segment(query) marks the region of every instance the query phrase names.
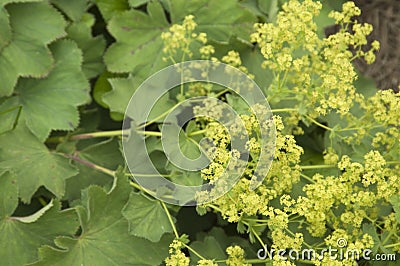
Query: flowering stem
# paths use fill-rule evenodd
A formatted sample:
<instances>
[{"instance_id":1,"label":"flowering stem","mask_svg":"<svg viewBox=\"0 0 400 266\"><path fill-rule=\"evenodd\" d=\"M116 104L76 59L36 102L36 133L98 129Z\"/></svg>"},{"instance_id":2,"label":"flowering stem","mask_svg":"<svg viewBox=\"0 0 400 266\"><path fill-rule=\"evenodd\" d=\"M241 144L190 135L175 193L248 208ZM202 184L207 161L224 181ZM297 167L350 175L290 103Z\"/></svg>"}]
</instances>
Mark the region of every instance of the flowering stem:
<instances>
[{"instance_id":1,"label":"flowering stem","mask_svg":"<svg viewBox=\"0 0 400 266\"><path fill-rule=\"evenodd\" d=\"M218 207L212 204L207 204L206 207L209 207L221 213L222 213L222 210Z\"/></svg>"},{"instance_id":2,"label":"flowering stem","mask_svg":"<svg viewBox=\"0 0 400 266\"><path fill-rule=\"evenodd\" d=\"M249 223L245 221L242 222L246 225L248 226L246 227L249 227L251 231L257 239L260 244L261 244L261 245L263 249L265 247L265 243L263 241L254 229L255 228L251 227Z\"/></svg>"},{"instance_id":3,"label":"flowering stem","mask_svg":"<svg viewBox=\"0 0 400 266\"><path fill-rule=\"evenodd\" d=\"M171 215L167 207L163 201L160 201L161 204L164 209L170 223L176 238L179 239L180 236L179 235L176 228L171 216Z\"/></svg>"},{"instance_id":4,"label":"flowering stem","mask_svg":"<svg viewBox=\"0 0 400 266\"><path fill-rule=\"evenodd\" d=\"M351 128L347 128L334 130L337 132L339 132L350 131L363 129L363 127L355 127ZM379 126L365 127L366 128L370 130L371 129L380 128L384 126L380 125Z\"/></svg>"},{"instance_id":5,"label":"flowering stem","mask_svg":"<svg viewBox=\"0 0 400 266\"><path fill-rule=\"evenodd\" d=\"M124 136L125 131L121 130L116 130L112 131L104 131L87 133L79 134L71 136L60 136L48 138L46 141L48 143L59 143L68 140L74 140L89 139L94 138L105 137Z\"/></svg>"},{"instance_id":6,"label":"flowering stem","mask_svg":"<svg viewBox=\"0 0 400 266\"><path fill-rule=\"evenodd\" d=\"M145 128L145 127L154 123L167 115L172 111L177 108L180 104L181 103L178 103L176 104L166 111L155 118L149 121L142 124L143 125L138 126L138 129Z\"/></svg>"},{"instance_id":7,"label":"flowering stem","mask_svg":"<svg viewBox=\"0 0 400 266\"><path fill-rule=\"evenodd\" d=\"M307 165L303 166L300 166L302 170L315 169L331 168L334 168L338 166L335 165Z\"/></svg>"},{"instance_id":8,"label":"flowering stem","mask_svg":"<svg viewBox=\"0 0 400 266\"><path fill-rule=\"evenodd\" d=\"M206 258L201 255L196 251L192 248L186 244L184 243L182 243L186 248L192 252L198 257L202 260L206 260Z\"/></svg>"},{"instance_id":9,"label":"flowering stem","mask_svg":"<svg viewBox=\"0 0 400 266\"><path fill-rule=\"evenodd\" d=\"M220 97L221 95L225 94L225 93L230 91L230 89L225 89L221 91L214 96L216 98Z\"/></svg>"},{"instance_id":10,"label":"flowering stem","mask_svg":"<svg viewBox=\"0 0 400 266\"><path fill-rule=\"evenodd\" d=\"M245 218L246 221L253 221L259 223L268 223L268 220L259 219L249 218Z\"/></svg>"},{"instance_id":11,"label":"flowering stem","mask_svg":"<svg viewBox=\"0 0 400 266\"><path fill-rule=\"evenodd\" d=\"M292 231L287 228L288 229L284 229L293 237L297 237L296 236ZM303 242L304 246L305 246L310 249L312 249L312 246L304 241Z\"/></svg>"},{"instance_id":12,"label":"flowering stem","mask_svg":"<svg viewBox=\"0 0 400 266\"><path fill-rule=\"evenodd\" d=\"M318 126L325 129L329 131L333 131L333 129L322 124L317 121L311 117L307 115L305 115L309 120Z\"/></svg>"},{"instance_id":13,"label":"flowering stem","mask_svg":"<svg viewBox=\"0 0 400 266\"><path fill-rule=\"evenodd\" d=\"M188 134L189 137L197 135L203 134L208 131L206 130L208 129L202 129L204 130L200 130L192 132Z\"/></svg>"},{"instance_id":14,"label":"flowering stem","mask_svg":"<svg viewBox=\"0 0 400 266\"><path fill-rule=\"evenodd\" d=\"M139 134L149 136L156 136L161 137L162 135L162 133L161 132L153 131L135 131Z\"/></svg>"},{"instance_id":15,"label":"flowering stem","mask_svg":"<svg viewBox=\"0 0 400 266\"><path fill-rule=\"evenodd\" d=\"M316 183L313 179L306 175L302 174L300 174L301 176L302 177L308 181L312 183Z\"/></svg>"},{"instance_id":16,"label":"flowering stem","mask_svg":"<svg viewBox=\"0 0 400 266\"><path fill-rule=\"evenodd\" d=\"M255 236L261 245L263 249L265 246L265 244L259 235L255 231L253 227L251 227L251 230L252 232Z\"/></svg>"},{"instance_id":17,"label":"flowering stem","mask_svg":"<svg viewBox=\"0 0 400 266\"><path fill-rule=\"evenodd\" d=\"M281 109L271 109L271 112L291 112L298 111L298 109L294 108L283 108Z\"/></svg>"},{"instance_id":18,"label":"flowering stem","mask_svg":"<svg viewBox=\"0 0 400 266\"><path fill-rule=\"evenodd\" d=\"M389 232L389 233L382 242L382 246L383 245L393 236L394 232L392 231Z\"/></svg>"},{"instance_id":19,"label":"flowering stem","mask_svg":"<svg viewBox=\"0 0 400 266\"><path fill-rule=\"evenodd\" d=\"M398 243L395 243L383 246L386 248L390 248L398 246L400 246L400 242L396 242Z\"/></svg>"}]
</instances>

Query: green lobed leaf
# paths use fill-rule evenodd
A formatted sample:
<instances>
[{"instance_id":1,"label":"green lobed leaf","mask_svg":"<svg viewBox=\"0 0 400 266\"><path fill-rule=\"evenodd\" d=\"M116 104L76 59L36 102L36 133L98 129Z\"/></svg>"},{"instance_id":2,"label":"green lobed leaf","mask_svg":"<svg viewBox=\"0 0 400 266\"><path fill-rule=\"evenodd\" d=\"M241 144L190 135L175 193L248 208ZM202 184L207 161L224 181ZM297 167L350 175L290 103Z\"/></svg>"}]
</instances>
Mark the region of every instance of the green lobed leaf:
<instances>
[{"instance_id":1,"label":"green lobed leaf","mask_svg":"<svg viewBox=\"0 0 400 266\"><path fill-rule=\"evenodd\" d=\"M100 35L95 37L92 36L92 28L95 22L95 18L92 14L88 13L83 13L79 21L76 21L69 25L67 29L68 37L76 42L78 46L83 52L83 63L82 68L85 75L88 79L92 78L98 75L104 71L104 66L102 57L105 49L106 44L104 37Z\"/></svg>"},{"instance_id":2,"label":"green lobed leaf","mask_svg":"<svg viewBox=\"0 0 400 266\"><path fill-rule=\"evenodd\" d=\"M0 205L0 219L3 219L9 216L13 213L16 208L18 204L18 192L17 181L15 176L12 172L6 171L2 170L4 171L0 171L0 182L1 200L2 198Z\"/></svg>"},{"instance_id":3,"label":"green lobed leaf","mask_svg":"<svg viewBox=\"0 0 400 266\"><path fill-rule=\"evenodd\" d=\"M131 78L108 78L108 82L111 86L112 90L107 92L103 93L102 99L105 105L109 106L111 112L118 112L124 114L127 106L131 97L136 89L140 85L139 80L129 77Z\"/></svg>"},{"instance_id":4,"label":"green lobed leaf","mask_svg":"<svg viewBox=\"0 0 400 266\"><path fill-rule=\"evenodd\" d=\"M76 169L70 165L69 160L62 155L49 151L45 145L38 141L36 137L30 132L26 126L22 124L17 126L14 130L6 133L0 136L0 171L12 171L16 176L19 194L23 202L29 202L35 191L42 185L60 199L64 194L65 188L65 180L77 174Z\"/></svg>"},{"instance_id":5,"label":"green lobed leaf","mask_svg":"<svg viewBox=\"0 0 400 266\"><path fill-rule=\"evenodd\" d=\"M111 72L105 71L96 79L96 82L93 89L93 99L101 106L108 109L108 105L104 102L103 97L106 93L112 90L112 87L108 79L113 80L111 79L116 78L119 76Z\"/></svg>"},{"instance_id":6,"label":"green lobed leaf","mask_svg":"<svg viewBox=\"0 0 400 266\"><path fill-rule=\"evenodd\" d=\"M114 170L123 163L122 155L119 150L119 142L115 139L110 139L98 142L89 146L73 152L77 157L88 162L96 164L109 169ZM112 183L112 177L81 163L75 163L75 165L79 170L78 174L68 179L66 183L66 187L65 198L69 200L70 202L79 198L82 190L92 185L96 185L110 187Z\"/></svg>"},{"instance_id":7,"label":"green lobed leaf","mask_svg":"<svg viewBox=\"0 0 400 266\"><path fill-rule=\"evenodd\" d=\"M268 15L268 21L270 22L275 21L277 14L279 10L278 0L264 1L266 0L257 0L257 4L259 9L264 13Z\"/></svg>"},{"instance_id":8,"label":"green lobed leaf","mask_svg":"<svg viewBox=\"0 0 400 266\"><path fill-rule=\"evenodd\" d=\"M127 0L112 0L114 1L106 0L94 0L94 1L99 9L103 17L106 21L110 20L114 15L119 13L128 9L129 7Z\"/></svg>"},{"instance_id":9,"label":"green lobed leaf","mask_svg":"<svg viewBox=\"0 0 400 266\"><path fill-rule=\"evenodd\" d=\"M203 179L202 179L200 171L183 171L179 168L175 166L171 163L167 163L167 170L171 170L171 180L173 183L188 186L198 186L203 184Z\"/></svg>"},{"instance_id":10,"label":"green lobed leaf","mask_svg":"<svg viewBox=\"0 0 400 266\"><path fill-rule=\"evenodd\" d=\"M144 72L142 76L147 77L164 66L165 64L162 59L162 46L161 33L167 30L170 26L164 13L163 6L157 1L149 3L147 7L147 14L137 10L131 10L125 12L111 20L108 26L110 33L116 38L117 42L112 44L105 55L105 62L109 70L113 72ZM221 1L195 0L191 1L179 0L166 1L170 13L172 24L179 23L183 20L186 15L193 14L198 25L198 31L207 33L209 39L217 42L228 43L231 36L236 35L243 39L247 40L253 24L255 20L254 16L247 10L239 5L236 0ZM229 13L229 16L220 16L224 12Z\"/></svg>"},{"instance_id":11,"label":"green lobed leaf","mask_svg":"<svg viewBox=\"0 0 400 266\"><path fill-rule=\"evenodd\" d=\"M0 119L2 122L0 125L0 134L2 134L15 128L18 122L21 111L21 106L14 106L16 107L5 109L0 107Z\"/></svg>"},{"instance_id":12,"label":"green lobed leaf","mask_svg":"<svg viewBox=\"0 0 400 266\"><path fill-rule=\"evenodd\" d=\"M61 204L57 201L51 202L41 210L29 217L12 217L8 216L14 211L18 201L18 198L10 199L7 190L10 186L0 186L1 191L0 195L2 202L14 202L14 207L9 203L7 210L1 209L0 217L2 217L0 221L0 255L2 259L2 265L6 265L21 266L34 261L38 258L37 249L43 245L51 245L56 237L63 235L73 235L76 231L78 227L78 218L75 210L71 209L60 211ZM3 176L0 177L1 182L8 179Z\"/></svg>"},{"instance_id":13,"label":"green lobed leaf","mask_svg":"<svg viewBox=\"0 0 400 266\"><path fill-rule=\"evenodd\" d=\"M173 232L171 225L165 212L159 201L151 199L139 193L132 192L126 205L122 211L123 216L129 221L129 228L130 234L147 239L153 242L158 242L165 233Z\"/></svg>"},{"instance_id":14,"label":"green lobed leaf","mask_svg":"<svg viewBox=\"0 0 400 266\"><path fill-rule=\"evenodd\" d=\"M108 49L104 57L105 63L109 71L118 73L125 72L130 72L139 71L149 73L153 73L161 68L165 65L162 59L162 46L161 33L169 28L169 24L166 18L162 7L160 3L156 1L150 3L147 7L148 14L137 10L130 10L124 12L110 20L108 27L111 34L116 38L117 42L113 43Z\"/></svg>"},{"instance_id":15,"label":"green lobed leaf","mask_svg":"<svg viewBox=\"0 0 400 266\"><path fill-rule=\"evenodd\" d=\"M392 205L395 212L395 216L398 223L400 223L400 195L395 195L397 196L392 196L391 200L390 201L390 202Z\"/></svg>"},{"instance_id":16,"label":"green lobed leaf","mask_svg":"<svg viewBox=\"0 0 400 266\"><path fill-rule=\"evenodd\" d=\"M1 6L0 7L0 50L1 52L2 48L6 46L11 40L11 29L8 18L8 15L5 9Z\"/></svg>"},{"instance_id":17,"label":"green lobed leaf","mask_svg":"<svg viewBox=\"0 0 400 266\"><path fill-rule=\"evenodd\" d=\"M130 78L112 78L108 79L109 84L110 83L113 90L104 93L102 99L104 103L108 106L112 112L116 112L124 114L126 110L125 110L133 94L140 84L141 79L137 78L128 77ZM169 95L166 94L159 98L157 102L153 107L149 115L148 120L154 119L163 113L175 104L169 99ZM138 118L144 116L140 115L133 114L137 116L133 117L137 123L146 122ZM146 108L143 108L146 103L141 101L141 104L137 106L135 110L143 110Z\"/></svg>"},{"instance_id":18,"label":"green lobed leaf","mask_svg":"<svg viewBox=\"0 0 400 266\"><path fill-rule=\"evenodd\" d=\"M162 4L157 0L147 4L147 13L137 10L126 11L110 20L108 27L109 31L117 41L107 49L104 60L108 70L117 73L132 73L133 77L129 78L131 84L129 85L121 81L114 83L113 90L104 96L104 100L112 111L125 110L128 101L135 90L144 80L157 71L165 67L167 63L162 60L163 54L162 50L163 42L161 38L161 33L166 31L173 24L182 22L186 15L193 14L198 25L198 31L205 32L211 41L228 44L232 36L237 36L241 39L248 40L255 18L253 14L245 8L239 5L236 0L221 1L215 0L195 0L191 1L181 0L162 1L170 14L171 24L167 20ZM222 12L230 16L221 16Z\"/></svg>"},{"instance_id":19,"label":"green lobed leaf","mask_svg":"<svg viewBox=\"0 0 400 266\"><path fill-rule=\"evenodd\" d=\"M225 251L228 246L238 245L245 249L247 257L255 257L252 245L246 240L240 237L236 236L227 236L223 229L217 227L213 227L208 233L203 232L197 233L197 241L192 242L190 246L195 250L206 257L206 259L210 259L223 260L227 258ZM197 261L199 259L194 254L190 257Z\"/></svg>"},{"instance_id":20,"label":"green lobed leaf","mask_svg":"<svg viewBox=\"0 0 400 266\"><path fill-rule=\"evenodd\" d=\"M71 20L76 21L80 20L85 12L88 5L88 1L86 0L51 0L50 2L53 4L69 17Z\"/></svg>"},{"instance_id":21,"label":"green lobed leaf","mask_svg":"<svg viewBox=\"0 0 400 266\"><path fill-rule=\"evenodd\" d=\"M240 39L245 40L249 40L249 36L253 29L253 25L256 21L255 16L245 8L241 6L237 0L228 0L224 1L212 0L195 0L191 1L181 0L169 0L164 2L166 2L167 8L171 14L171 19L172 23L177 23L183 20L186 15L191 14L195 16L195 20L198 25L198 31L207 33L209 40L227 44L232 36L236 36ZM222 14L230 14L228 15L220 15Z\"/></svg>"},{"instance_id":22,"label":"green lobed leaf","mask_svg":"<svg viewBox=\"0 0 400 266\"><path fill-rule=\"evenodd\" d=\"M369 235L373 238L374 244L374 245L372 248L373 253L376 254L379 248L382 244L379 236L374 225L370 223L364 223L362 227L363 232Z\"/></svg>"},{"instance_id":23,"label":"green lobed leaf","mask_svg":"<svg viewBox=\"0 0 400 266\"><path fill-rule=\"evenodd\" d=\"M11 94L20 76L27 77L43 77L47 75L53 67L54 61L50 51L46 46L51 42L65 35L65 29L66 23L62 16L51 6L47 3L41 2L39 3L26 3L10 4L6 6L9 16L12 33L10 41L3 49L0 54L0 80L2 80L2 86L0 90L0 96L7 96ZM0 22L2 20L0 14Z\"/></svg>"},{"instance_id":24,"label":"green lobed leaf","mask_svg":"<svg viewBox=\"0 0 400 266\"><path fill-rule=\"evenodd\" d=\"M225 252L225 250L214 236L207 236L201 241L197 241L193 242L190 246L195 250L201 254L204 254L205 257L206 255L206 259L210 259L223 260L227 258L227 256Z\"/></svg>"},{"instance_id":25,"label":"green lobed leaf","mask_svg":"<svg viewBox=\"0 0 400 266\"><path fill-rule=\"evenodd\" d=\"M131 189L122 171L118 171L116 182L111 191L107 192L102 188L95 186L88 188L82 195L82 202L83 206L77 207L82 229L82 233L78 238L64 237L60 237L55 240L56 248L49 246L45 246L40 248L39 252L41 260L34 264L43 266L48 265L70 266L71 265L94 265L98 266L121 265L159 265L164 258L168 255L168 246L172 238L169 236L163 237L159 243L153 243L148 240L130 235L128 231L129 228L128 221L123 217L121 212L128 201Z\"/></svg>"},{"instance_id":26,"label":"green lobed leaf","mask_svg":"<svg viewBox=\"0 0 400 266\"><path fill-rule=\"evenodd\" d=\"M40 141L44 141L48 136L52 129L63 130L72 130L79 124L79 114L76 107L82 104L87 103L90 99L89 90L89 85L81 69L82 57L81 52L74 42L67 40L61 40L50 45L50 47L55 59L55 63L54 68L48 76L42 79L23 78L19 81L15 90L16 94L5 101L0 108L10 108L21 105L22 107L20 122L24 122Z\"/></svg>"},{"instance_id":27,"label":"green lobed leaf","mask_svg":"<svg viewBox=\"0 0 400 266\"><path fill-rule=\"evenodd\" d=\"M135 8L148 3L152 0L128 0L130 6Z\"/></svg>"}]
</instances>

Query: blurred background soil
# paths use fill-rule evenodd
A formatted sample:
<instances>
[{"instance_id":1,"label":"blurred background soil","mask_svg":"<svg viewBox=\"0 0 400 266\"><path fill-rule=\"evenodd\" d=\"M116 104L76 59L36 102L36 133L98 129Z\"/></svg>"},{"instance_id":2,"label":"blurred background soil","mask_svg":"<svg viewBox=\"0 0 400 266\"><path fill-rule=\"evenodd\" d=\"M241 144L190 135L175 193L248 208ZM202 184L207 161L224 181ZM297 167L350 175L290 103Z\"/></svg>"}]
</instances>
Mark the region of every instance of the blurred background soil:
<instances>
[{"instance_id":1,"label":"blurred background soil","mask_svg":"<svg viewBox=\"0 0 400 266\"><path fill-rule=\"evenodd\" d=\"M381 89L392 89L399 92L400 78L400 0L355 0L356 5L362 10L360 21L372 24L374 28L369 40L379 40L381 47L376 57L376 61L372 64L368 65L362 60L357 60L355 63L359 70L365 75L374 79L378 88Z\"/></svg>"}]
</instances>

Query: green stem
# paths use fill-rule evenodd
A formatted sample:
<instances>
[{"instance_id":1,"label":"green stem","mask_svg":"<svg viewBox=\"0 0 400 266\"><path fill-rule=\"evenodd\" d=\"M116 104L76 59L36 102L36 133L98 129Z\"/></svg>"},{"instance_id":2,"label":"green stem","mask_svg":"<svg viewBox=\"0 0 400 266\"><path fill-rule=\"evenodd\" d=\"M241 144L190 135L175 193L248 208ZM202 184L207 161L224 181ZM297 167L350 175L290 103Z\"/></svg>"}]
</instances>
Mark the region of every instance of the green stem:
<instances>
[{"instance_id":1,"label":"green stem","mask_svg":"<svg viewBox=\"0 0 400 266\"><path fill-rule=\"evenodd\" d=\"M209 207L221 213L222 213L222 210L218 207L212 204L207 204L206 207Z\"/></svg>"},{"instance_id":2,"label":"green stem","mask_svg":"<svg viewBox=\"0 0 400 266\"><path fill-rule=\"evenodd\" d=\"M192 132L188 134L189 137L203 134L208 131L205 129L201 130L200 130Z\"/></svg>"},{"instance_id":3,"label":"green stem","mask_svg":"<svg viewBox=\"0 0 400 266\"><path fill-rule=\"evenodd\" d=\"M261 245L262 248L266 247L265 246L265 244L261 238L254 229L252 226L251 229L252 232L255 236Z\"/></svg>"},{"instance_id":4,"label":"green stem","mask_svg":"<svg viewBox=\"0 0 400 266\"><path fill-rule=\"evenodd\" d=\"M308 181L312 183L315 183L315 181L311 178L308 176L301 173L300 176L301 174L301 178L302 177Z\"/></svg>"},{"instance_id":5,"label":"green stem","mask_svg":"<svg viewBox=\"0 0 400 266\"><path fill-rule=\"evenodd\" d=\"M304 247L305 245L308 249L312 249L312 246L311 245L307 243L303 240L303 241ZM293 237L295 237L295 235L290 229L286 228L285 230Z\"/></svg>"},{"instance_id":6,"label":"green stem","mask_svg":"<svg viewBox=\"0 0 400 266\"><path fill-rule=\"evenodd\" d=\"M172 177L172 175L160 174L149 174L133 173L135 174L129 173L125 173L126 176L133 176L148 177L158 177L160 176L168 178Z\"/></svg>"},{"instance_id":7,"label":"green stem","mask_svg":"<svg viewBox=\"0 0 400 266\"><path fill-rule=\"evenodd\" d=\"M147 194L155 199L159 199L156 197L156 193L148 190L143 187L132 181L130 181L130 185L138 190L139 190ZM172 196L167 195L169 196L164 196L165 198L169 198L173 199Z\"/></svg>"},{"instance_id":8,"label":"green stem","mask_svg":"<svg viewBox=\"0 0 400 266\"><path fill-rule=\"evenodd\" d=\"M351 128L347 128L334 130L337 132L351 131L356 130L362 129L364 127L355 127ZM367 127L364 128L371 129L384 127L381 125L377 126Z\"/></svg>"},{"instance_id":9,"label":"green stem","mask_svg":"<svg viewBox=\"0 0 400 266\"><path fill-rule=\"evenodd\" d=\"M167 115L172 111L177 108L180 104L179 102L173 106L169 109L155 118L137 127L139 129L145 128L145 127L150 125L156 122Z\"/></svg>"},{"instance_id":10,"label":"green stem","mask_svg":"<svg viewBox=\"0 0 400 266\"><path fill-rule=\"evenodd\" d=\"M378 224L376 220L371 219L370 217L366 215L366 216L363 217L372 223L381 230L384 230L384 228Z\"/></svg>"},{"instance_id":11,"label":"green stem","mask_svg":"<svg viewBox=\"0 0 400 266\"><path fill-rule=\"evenodd\" d=\"M384 245L385 248L390 248L398 246L400 246L400 242L396 242L398 243L388 244L390 245Z\"/></svg>"},{"instance_id":12,"label":"green stem","mask_svg":"<svg viewBox=\"0 0 400 266\"><path fill-rule=\"evenodd\" d=\"M76 162L89 167L96 170L111 176L114 177L116 172L109 169L103 167L93 163L89 161L84 160L80 158L76 155L68 154L62 154L66 157Z\"/></svg>"},{"instance_id":13,"label":"green stem","mask_svg":"<svg viewBox=\"0 0 400 266\"><path fill-rule=\"evenodd\" d=\"M333 131L333 129L322 124L317 121L311 117L307 115L305 115L309 120L318 126L325 129L329 131Z\"/></svg>"},{"instance_id":14,"label":"green stem","mask_svg":"<svg viewBox=\"0 0 400 266\"><path fill-rule=\"evenodd\" d=\"M174 221L173 223L172 217L167 207L163 201L160 201L160 202L163 207L165 211L172 228L176 238L179 239L179 235L175 226Z\"/></svg>"},{"instance_id":15,"label":"green stem","mask_svg":"<svg viewBox=\"0 0 400 266\"><path fill-rule=\"evenodd\" d=\"M245 221L251 221L259 223L268 223L268 220L259 219L249 218L245 218Z\"/></svg>"},{"instance_id":16,"label":"green stem","mask_svg":"<svg viewBox=\"0 0 400 266\"><path fill-rule=\"evenodd\" d=\"M225 93L230 91L230 89L225 89L221 91L214 96L216 98L217 98L224 94Z\"/></svg>"},{"instance_id":17,"label":"green stem","mask_svg":"<svg viewBox=\"0 0 400 266\"><path fill-rule=\"evenodd\" d=\"M104 137L123 136L124 131L120 130L116 130L112 131L106 131L87 133L75 135L70 137L71 140L76 140L94 138Z\"/></svg>"},{"instance_id":18,"label":"green stem","mask_svg":"<svg viewBox=\"0 0 400 266\"><path fill-rule=\"evenodd\" d=\"M263 248L265 247L265 243L263 241L254 229L254 228L249 225L249 223L244 220L243 223L249 227L251 231L255 236L258 241L261 245L262 249Z\"/></svg>"},{"instance_id":19,"label":"green stem","mask_svg":"<svg viewBox=\"0 0 400 266\"><path fill-rule=\"evenodd\" d=\"M161 132L153 131L135 131L139 134L149 136L154 136L161 137L162 135L162 133Z\"/></svg>"},{"instance_id":20,"label":"green stem","mask_svg":"<svg viewBox=\"0 0 400 266\"><path fill-rule=\"evenodd\" d=\"M113 131L104 131L87 133L79 134L71 136L60 136L48 138L46 141L48 143L59 143L68 140L76 140L87 139L103 137L108 137L121 136L125 135L123 130L115 130Z\"/></svg>"},{"instance_id":21,"label":"green stem","mask_svg":"<svg viewBox=\"0 0 400 266\"><path fill-rule=\"evenodd\" d=\"M186 244L184 243L182 243L186 248L192 252L198 257L202 260L206 260L206 258L201 255L196 251L192 248Z\"/></svg>"},{"instance_id":22,"label":"green stem","mask_svg":"<svg viewBox=\"0 0 400 266\"><path fill-rule=\"evenodd\" d=\"M382 246L383 245L393 236L394 232L392 231L389 232L389 233L382 242Z\"/></svg>"},{"instance_id":23,"label":"green stem","mask_svg":"<svg viewBox=\"0 0 400 266\"><path fill-rule=\"evenodd\" d=\"M291 112L298 111L298 109L294 108L283 108L281 109L271 109L271 112Z\"/></svg>"},{"instance_id":24,"label":"green stem","mask_svg":"<svg viewBox=\"0 0 400 266\"><path fill-rule=\"evenodd\" d=\"M47 205L47 204L43 197L39 197L38 200L43 207Z\"/></svg>"},{"instance_id":25,"label":"green stem","mask_svg":"<svg viewBox=\"0 0 400 266\"><path fill-rule=\"evenodd\" d=\"M305 166L300 166L302 170L315 169L320 169L331 168L335 168L338 166L334 165L307 165Z\"/></svg>"}]
</instances>

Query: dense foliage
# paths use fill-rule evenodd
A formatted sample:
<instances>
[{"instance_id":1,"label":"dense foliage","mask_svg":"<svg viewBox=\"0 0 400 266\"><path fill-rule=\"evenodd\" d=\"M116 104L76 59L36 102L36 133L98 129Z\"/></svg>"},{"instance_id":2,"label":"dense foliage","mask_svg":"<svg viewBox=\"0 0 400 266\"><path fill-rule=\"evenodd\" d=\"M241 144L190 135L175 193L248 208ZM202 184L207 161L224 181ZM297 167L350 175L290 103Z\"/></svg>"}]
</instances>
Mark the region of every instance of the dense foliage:
<instances>
[{"instance_id":1,"label":"dense foliage","mask_svg":"<svg viewBox=\"0 0 400 266\"><path fill-rule=\"evenodd\" d=\"M352 62L360 58L372 64L380 42L368 43L367 37L373 29L370 25L356 22L361 11L352 3L305 1L219 0L92 0L7 0L1 2L0 29L0 256L4 265L255 265L382 265L397 265L396 261L388 262L368 261L364 258L331 259L328 255L312 259L284 260L277 255L264 259L257 256L259 249L265 247L281 250L313 249L319 252L328 248L361 252L370 249L373 254L395 254L400 258L400 96L390 90L378 91L372 81L357 74ZM228 64L248 74L262 89L271 107L276 131L276 145L271 167L259 186L253 191L249 185L262 148L259 130L270 120L259 121L239 96L226 88L208 83L193 82L175 89L160 99L145 126L138 127L136 133L145 135L149 153L158 170L166 177L179 184L192 185L218 181L230 161L241 161L241 155L231 149L230 136L240 133L233 128L228 129L206 116L219 117L223 112L212 102L204 100L203 107L191 110L197 117L184 126L180 146L185 156L196 158L201 151L200 140L206 136L214 145L207 152L215 154L208 167L196 172L184 171L169 162L163 151L160 128L165 115L186 99L199 96L215 97L236 109L250 137L246 145L250 149L245 171L233 189L216 200L193 207L173 206L156 199L154 193L139 186L128 170L121 152L122 120L130 98L141 83L152 74L172 64L195 59L204 59ZM326 38L323 27L337 23L339 30ZM199 194L198 201L210 196L211 191ZM169 193L166 188L155 193Z\"/></svg>"}]
</instances>

